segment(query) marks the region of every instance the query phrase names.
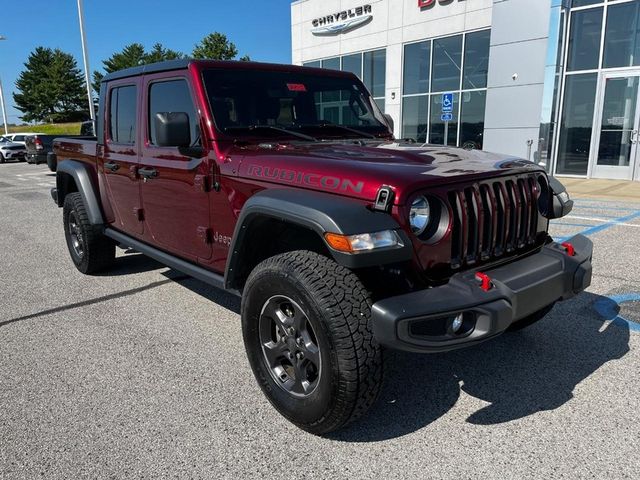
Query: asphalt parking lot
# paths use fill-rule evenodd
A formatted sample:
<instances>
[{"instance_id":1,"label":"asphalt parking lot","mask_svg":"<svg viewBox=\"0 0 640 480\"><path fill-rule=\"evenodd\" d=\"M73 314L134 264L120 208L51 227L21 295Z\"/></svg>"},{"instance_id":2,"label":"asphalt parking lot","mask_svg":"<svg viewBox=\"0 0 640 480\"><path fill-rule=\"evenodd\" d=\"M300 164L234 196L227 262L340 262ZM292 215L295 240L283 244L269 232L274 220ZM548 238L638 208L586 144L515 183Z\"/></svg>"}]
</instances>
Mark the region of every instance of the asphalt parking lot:
<instances>
[{"instance_id":1,"label":"asphalt parking lot","mask_svg":"<svg viewBox=\"0 0 640 480\"><path fill-rule=\"evenodd\" d=\"M640 203L580 198L570 216L552 223L552 235L561 239L582 231L594 241L594 278L588 292L556 306L548 318L521 332L508 334L468 350L439 355L387 354L386 382L379 401L368 417L329 438L319 438L298 430L275 412L257 387L246 360L241 337L238 300L137 254L120 253L116 270L102 276L83 276L72 266L64 241L61 214L48 195L55 178L44 165L0 164L0 263L2 295L0 299L0 477L5 478L217 478L331 478L638 478L640 458Z\"/></svg>"}]
</instances>

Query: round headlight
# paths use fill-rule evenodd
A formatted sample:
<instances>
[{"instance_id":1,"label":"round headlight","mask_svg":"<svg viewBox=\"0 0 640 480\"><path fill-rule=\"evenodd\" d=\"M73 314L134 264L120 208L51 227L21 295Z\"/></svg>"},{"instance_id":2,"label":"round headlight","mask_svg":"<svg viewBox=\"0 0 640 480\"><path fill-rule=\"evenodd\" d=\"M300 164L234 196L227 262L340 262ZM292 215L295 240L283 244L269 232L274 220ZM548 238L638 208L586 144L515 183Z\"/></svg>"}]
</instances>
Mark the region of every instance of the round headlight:
<instances>
[{"instance_id":1,"label":"round headlight","mask_svg":"<svg viewBox=\"0 0 640 480\"><path fill-rule=\"evenodd\" d=\"M420 195L413 200L411 206L409 216L409 221L414 234L419 236L425 231L429 223L430 217L430 207L428 199L424 196Z\"/></svg>"}]
</instances>

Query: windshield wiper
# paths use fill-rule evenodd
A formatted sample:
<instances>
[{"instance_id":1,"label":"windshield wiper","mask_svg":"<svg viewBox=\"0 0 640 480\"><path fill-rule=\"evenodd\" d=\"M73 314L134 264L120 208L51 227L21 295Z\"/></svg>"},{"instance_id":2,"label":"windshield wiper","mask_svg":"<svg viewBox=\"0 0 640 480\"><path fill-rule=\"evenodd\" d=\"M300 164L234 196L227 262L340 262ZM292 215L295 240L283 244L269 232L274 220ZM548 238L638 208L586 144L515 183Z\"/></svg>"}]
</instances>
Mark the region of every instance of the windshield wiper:
<instances>
[{"instance_id":1,"label":"windshield wiper","mask_svg":"<svg viewBox=\"0 0 640 480\"><path fill-rule=\"evenodd\" d=\"M280 132L309 141L317 142L318 140L312 136L297 132L293 131L283 128L270 125L252 125L248 126L236 126L226 127L224 131L243 130L248 130L250 131L262 129L266 129Z\"/></svg>"},{"instance_id":2,"label":"windshield wiper","mask_svg":"<svg viewBox=\"0 0 640 480\"><path fill-rule=\"evenodd\" d=\"M368 138L377 139L375 135L359 130L348 127L341 125L326 122L324 123L314 124L310 124L298 125L303 128L310 128L314 127L325 128L332 128L339 129L353 133L354 133L360 136Z\"/></svg>"}]
</instances>

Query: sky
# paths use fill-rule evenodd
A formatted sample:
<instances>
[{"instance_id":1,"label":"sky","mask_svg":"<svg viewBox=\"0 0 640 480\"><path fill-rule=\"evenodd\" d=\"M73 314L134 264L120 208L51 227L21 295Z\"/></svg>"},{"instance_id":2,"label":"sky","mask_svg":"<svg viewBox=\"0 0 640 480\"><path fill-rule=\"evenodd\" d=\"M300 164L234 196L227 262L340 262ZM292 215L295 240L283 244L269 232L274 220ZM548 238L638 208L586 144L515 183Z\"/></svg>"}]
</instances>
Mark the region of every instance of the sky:
<instances>
[{"instance_id":1,"label":"sky","mask_svg":"<svg viewBox=\"0 0 640 480\"><path fill-rule=\"evenodd\" d=\"M84 0L85 25L89 55L90 71L101 70L103 60L126 45L135 42L142 43L148 49L157 41L169 48L189 54L197 42L207 34L216 31L224 33L237 46L240 56L247 54L254 60L279 63L291 63L290 0L88 0ZM22 113L15 109L12 95L17 77L23 69L28 56L37 46L58 48L73 55L84 73L77 7L77 0L0 0L3 14L0 24L0 34L7 39L0 42L0 77L4 91L9 123L20 122L18 116Z\"/></svg>"}]
</instances>

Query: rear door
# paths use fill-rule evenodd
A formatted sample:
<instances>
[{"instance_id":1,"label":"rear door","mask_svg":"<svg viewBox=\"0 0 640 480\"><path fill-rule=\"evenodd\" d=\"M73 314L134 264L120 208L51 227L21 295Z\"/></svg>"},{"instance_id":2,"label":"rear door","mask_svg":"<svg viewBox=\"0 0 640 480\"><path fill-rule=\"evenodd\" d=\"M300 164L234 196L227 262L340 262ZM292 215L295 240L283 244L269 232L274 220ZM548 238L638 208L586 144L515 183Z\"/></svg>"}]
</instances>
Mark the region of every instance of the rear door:
<instances>
[{"instance_id":1,"label":"rear door","mask_svg":"<svg viewBox=\"0 0 640 480\"><path fill-rule=\"evenodd\" d=\"M140 193L140 182L137 172L139 160L139 143L137 127L139 108L139 98L140 78L130 78L109 82L107 93L105 131L105 142L102 152L98 152L98 165L99 173L104 180L106 187L107 202L111 209L113 226L124 232L139 236L143 233L143 228Z\"/></svg>"},{"instance_id":2,"label":"rear door","mask_svg":"<svg viewBox=\"0 0 640 480\"><path fill-rule=\"evenodd\" d=\"M154 119L157 113L172 112L185 112L189 116L192 146L199 147L203 144L200 138L200 116L195 106L193 93L186 72L164 72L144 77L144 119L142 123L145 127L143 144L141 150L140 173L143 178L141 192L144 211L145 235L146 241L194 262L200 259L210 259L212 252L209 212L209 200L206 186L209 164L205 150L157 146Z\"/></svg>"}]
</instances>

